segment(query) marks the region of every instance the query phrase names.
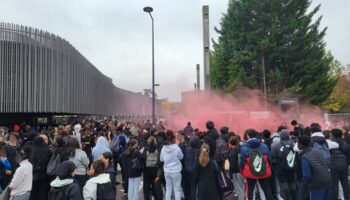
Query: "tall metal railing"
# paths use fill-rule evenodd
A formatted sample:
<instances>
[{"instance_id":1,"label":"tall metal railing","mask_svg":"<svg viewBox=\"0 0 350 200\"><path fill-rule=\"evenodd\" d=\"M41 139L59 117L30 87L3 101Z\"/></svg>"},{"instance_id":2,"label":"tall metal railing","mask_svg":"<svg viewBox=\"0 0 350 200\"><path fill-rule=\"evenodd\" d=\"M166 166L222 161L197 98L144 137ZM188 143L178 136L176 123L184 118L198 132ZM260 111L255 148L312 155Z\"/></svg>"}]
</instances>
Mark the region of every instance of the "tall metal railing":
<instances>
[{"instance_id":1,"label":"tall metal railing","mask_svg":"<svg viewBox=\"0 0 350 200\"><path fill-rule=\"evenodd\" d=\"M116 115L125 102L121 102L121 99L139 98L144 99L141 95L137 96L129 92L125 92L114 86L111 79L103 74L96 68L67 41L53 34L37 29L20 25L5 23L0 23L0 113L67 113L82 114L105 115ZM124 93L126 96L119 95Z\"/></svg>"}]
</instances>

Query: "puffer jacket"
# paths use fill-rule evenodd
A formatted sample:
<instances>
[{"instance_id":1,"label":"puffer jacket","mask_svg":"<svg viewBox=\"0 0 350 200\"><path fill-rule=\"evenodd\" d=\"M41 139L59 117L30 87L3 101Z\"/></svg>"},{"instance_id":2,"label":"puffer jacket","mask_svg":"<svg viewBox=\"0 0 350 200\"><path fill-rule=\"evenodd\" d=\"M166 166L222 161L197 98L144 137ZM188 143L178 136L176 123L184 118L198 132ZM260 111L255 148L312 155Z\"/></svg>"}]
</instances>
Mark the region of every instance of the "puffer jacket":
<instances>
[{"instance_id":1,"label":"puffer jacket","mask_svg":"<svg viewBox=\"0 0 350 200\"><path fill-rule=\"evenodd\" d=\"M106 183L111 182L110 177L110 175L106 173L102 173L104 174L101 174L88 180L86 184L83 189L83 192L84 200L96 200L97 198L97 186L98 184L102 184Z\"/></svg>"},{"instance_id":2,"label":"puffer jacket","mask_svg":"<svg viewBox=\"0 0 350 200\"><path fill-rule=\"evenodd\" d=\"M267 146L258 139L257 138L254 138L250 139L241 146L240 164L240 169L243 169L247 158L250 156L250 149L253 148L259 148L261 152L264 156L266 155L268 159L268 162L271 163L271 155L269 150Z\"/></svg>"},{"instance_id":3,"label":"puffer jacket","mask_svg":"<svg viewBox=\"0 0 350 200\"><path fill-rule=\"evenodd\" d=\"M333 141L327 140L328 145L330 150L331 160L331 169L334 170L346 170L347 168L347 162L346 157L343 152L341 152L339 148L339 144Z\"/></svg>"}]
</instances>

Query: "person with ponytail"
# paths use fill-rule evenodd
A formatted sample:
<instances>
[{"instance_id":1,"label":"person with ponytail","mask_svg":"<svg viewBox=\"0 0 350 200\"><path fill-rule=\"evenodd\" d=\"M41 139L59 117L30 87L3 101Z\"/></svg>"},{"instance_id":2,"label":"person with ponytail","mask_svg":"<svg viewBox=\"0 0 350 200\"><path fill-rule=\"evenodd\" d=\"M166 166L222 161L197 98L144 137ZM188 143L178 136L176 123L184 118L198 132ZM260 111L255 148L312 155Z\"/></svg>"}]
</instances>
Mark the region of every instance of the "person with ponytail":
<instances>
[{"instance_id":1,"label":"person with ponytail","mask_svg":"<svg viewBox=\"0 0 350 200\"><path fill-rule=\"evenodd\" d=\"M128 164L126 165L130 166L127 168L128 186L128 199L131 200L138 200L139 198L139 189L141 178L142 173L144 168L144 160L143 156L140 152L139 149L138 140L133 138L131 139L130 139L128 147L126 151L126 157Z\"/></svg>"},{"instance_id":2,"label":"person with ponytail","mask_svg":"<svg viewBox=\"0 0 350 200\"><path fill-rule=\"evenodd\" d=\"M210 149L208 145L204 143L201 147L198 162L195 167L193 174L194 187L191 190L191 199L194 200L198 199L199 200L205 200L209 199L222 200L222 194L219 187L217 180L217 168L214 160L210 158ZM197 193L198 197L197 199L196 195ZM197 187L197 192L196 190Z\"/></svg>"}]
</instances>

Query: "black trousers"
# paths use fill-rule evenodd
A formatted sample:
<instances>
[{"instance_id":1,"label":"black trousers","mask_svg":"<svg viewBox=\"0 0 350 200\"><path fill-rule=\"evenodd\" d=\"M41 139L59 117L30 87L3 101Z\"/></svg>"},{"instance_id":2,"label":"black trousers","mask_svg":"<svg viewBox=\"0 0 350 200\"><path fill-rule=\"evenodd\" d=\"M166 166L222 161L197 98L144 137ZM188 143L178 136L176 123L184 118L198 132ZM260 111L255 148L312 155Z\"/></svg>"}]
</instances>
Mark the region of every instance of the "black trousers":
<instances>
[{"instance_id":1,"label":"black trousers","mask_svg":"<svg viewBox=\"0 0 350 200\"><path fill-rule=\"evenodd\" d=\"M33 182L32 188L29 200L47 200L48 198L48 193L50 188L50 184L49 179L47 176L46 178L34 181Z\"/></svg>"},{"instance_id":2,"label":"black trousers","mask_svg":"<svg viewBox=\"0 0 350 200\"><path fill-rule=\"evenodd\" d=\"M280 188L280 193L283 199L286 200L295 200L297 196L296 175L296 173L294 172L290 172L288 173L280 173L279 172L278 177Z\"/></svg>"},{"instance_id":3,"label":"black trousers","mask_svg":"<svg viewBox=\"0 0 350 200\"><path fill-rule=\"evenodd\" d=\"M331 169L331 173L332 183L331 192L332 200L338 200L339 188L339 180L341 184L343 189L344 198L345 200L349 200L349 193L350 193L349 189L348 176L348 171L347 169L341 170L335 170Z\"/></svg>"},{"instance_id":4,"label":"black trousers","mask_svg":"<svg viewBox=\"0 0 350 200\"><path fill-rule=\"evenodd\" d=\"M183 189L184 195L185 196L184 200L191 200L191 187L192 173L188 172L185 172L183 169L182 174L182 176L181 185Z\"/></svg>"},{"instance_id":5,"label":"black trousers","mask_svg":"<svg viewBox=\"0 0 350 200\"><path fill-rule=\"evenodd\" d=\"M269 182L269 179L259 179L261 180L253 179L247 179L248 199L249 200L253 200L254 192L255 187L257 182L258 181L264 193L267 200L274 199L272 194Z\"/></svg>"},{"instance_id":6,"label":"black trousers","mask_svg":"<svg viewBox=\"0 0 350 200\"><path fill-rule=\"evenodd\" d=\"M152 196L153 196L155 200L158 200L157 190L155 180L157 176L157 173L158 169L156 168L145 168L143 174L143 186L144 200L148 200L152 199L150 197L151 193L150 193L152 190Z\"/></svg>"}]
</instances>

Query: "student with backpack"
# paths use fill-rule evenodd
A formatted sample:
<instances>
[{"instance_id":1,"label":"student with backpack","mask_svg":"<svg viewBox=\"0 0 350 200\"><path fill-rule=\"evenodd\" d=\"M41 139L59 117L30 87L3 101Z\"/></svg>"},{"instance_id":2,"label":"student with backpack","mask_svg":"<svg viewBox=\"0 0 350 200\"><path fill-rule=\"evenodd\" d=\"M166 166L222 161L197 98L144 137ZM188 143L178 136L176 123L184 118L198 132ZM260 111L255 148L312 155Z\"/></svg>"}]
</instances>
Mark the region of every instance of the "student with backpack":
<instances>
[{"instance_id":1,"label":"student with backpack","mask_svg":"<svg viewBox=\"0 0 350 200\"><path fill-rule=\"evenodd\" d=\"M155 137L154 136L150 136L147 141L147 144L144 149L143 154L143 155L145 159L145 166L143 174L143 186L144 200L150 200L150 191L152 191L152 194L155 200L160 200L158 198L156 186L156 182L155 181L157 177L158 168L158 164L159 152L157 146L157 142Z\"/></svg>"},{"instance_id":2,"label":"student with backpack","mask_svg":"<svg viewBox=\"0 0 350 200\"><path fill-rule=\"evenodd\" d=\"M302 136L298 138L298 147L301 151L300 158L301 156L302 180L302 184L298 193L298 199L303 199L303 195L306 189L309 189L308 194L310 200L330 200L330 193L331 177L329 171L329 167L322 153L316 150L310 146L310 138L306 136Z\"/></svg>"},{"instance_id":3,"label":"student with backpack","mask_svg":"<svg viewBox=\"0 0 350 200\"><path fill-rule=\"evenodd\" d=\"M74 179L77 169L75 165L72 161L66 161L62 162L59 169L57 173L57 178L53 181L50 183L51 188L48 195L48 200L83 200L82 192L80 187L79 185Z\"/></svg>"},{"instance_id":4,"label":"student with backpack","mask_svg":"<svg viewBox=\"0 0 350 200\"><path fill-rule=\"evenodd\" d=\"M196 190L194 181L193 180L193 172L195 167L198 162L201 144L201 142L198 136L193 134L190 138L189 145L187 145L185 150L183 162L183 173L190 182L190 184L186 190L184 187L184 195L190 199L194 199L196 197L192 195L194 195ZM186 191L187 191L191 192L190 193L189 195Z\"/></svg>"},{"instance_id":5,"label":"student with backpack","mask_svg":"<svg viewBox=\"0 0 350 200\"><path fill-rule=\"evenodd\" d=\"M296 183L296 174L299 163L298 153L294 149L294 143L291 139L288 130L283 130L280 134L280 142L273 146L271 154L274 165L275 173L279 182L280 192L281 197L286 200L292 200L296 199L296 190L297 192Z\"/></svg>"},{"instance_id":6,"label":"student with backpack","mask_svg":"<svg viewBox=\"0 0 350 200\"><path fill-rule=\"evenodd\" d=\"M312 123L310 127L311 135L311 140L310 144L313 149L320 152L323 156L325 159L328 166L328 168L330 168L331 160L330 152L329 149L328 144L326 141L326 139L323 133L322 133L320 125L316 123Z\"/></svg>"},{"instance_id":7,"label":"student with backpack","mask_svg":"<svg viewBox=\"0 0 350 200\"><path fill-rule=\"evenodd\" d=\"M109 174L105 173L105 166L102 160L96 160L92 165L88 173L92 175L92 177L87 182L83 189L83 194L84 200L114 200L116 199L116 195L111 182Z\"/></svg>"},{"instance_id":8,"label":"student with backpack","mask_svg":"<svg viewBox=\"0 0 350 200\"><path fill-rule=\"evenodd\" d=\"M139 193L139 189L141 178L142 173L144 165L144 159L142 155L139 150L138 141L137 139L133 138L129 141L128 149L126 151L126 157L128 164L129 168L127 169L128 185L128 199L131 200L138 200Z\"/></svg>"},{"instance_id":9,"label":"student with backpack","mask_svg":"<svg viewBox=\"0 0 350 200\"><path fill-rule=\"evenodd\" d=\"M216 163L215 159L210 159L209 155L210 147L206 144L202 144L198 161L196 162L196 166L193 173L193 180L195 184L194 187L197 191L193 189L192 200L197 200L196 194L198 194L198 200L210 200L208 199L217 200L222 200L223 196L218 184L218 170L220 170Z\"/></svg>"},{"instance_id":10,"label":"student with backpack","mask_svg":"<svg viewBox=\"0 0 350 200\"><path fill-rule=\"evenodd\" d=\"M247 188L246 188L248 196L248 200L253 200L254 189L258 181L261 187L264 192L266 199L273 199L273 197L270 186L268 177L271 177L271 165L270 167L271 159L270 152L267 146L261 142L258 138L258 133L253 129L247 129L246 133L248 140L243 144L241 148L240 163L240 167L242 176L246 178L247 184Z\"/></svg>"},{"instance_id":11,"label":"student with backpack","mask_svg":"<svg viewBox=\"0 0 350 200\"><path fill-rule=\"evenodd\" d=\"M221 134L225 134L224 135L220 135L216 140L216 144L215 159L217 162L220 168L220 169L224 170L224 166L225 160L226 160L228 156L227 149L227 142L225 141L225 137L227 137L226 133L225 132L225 128L227 127L223 127L220 131Z\"/></svg>"}]
</instances>

